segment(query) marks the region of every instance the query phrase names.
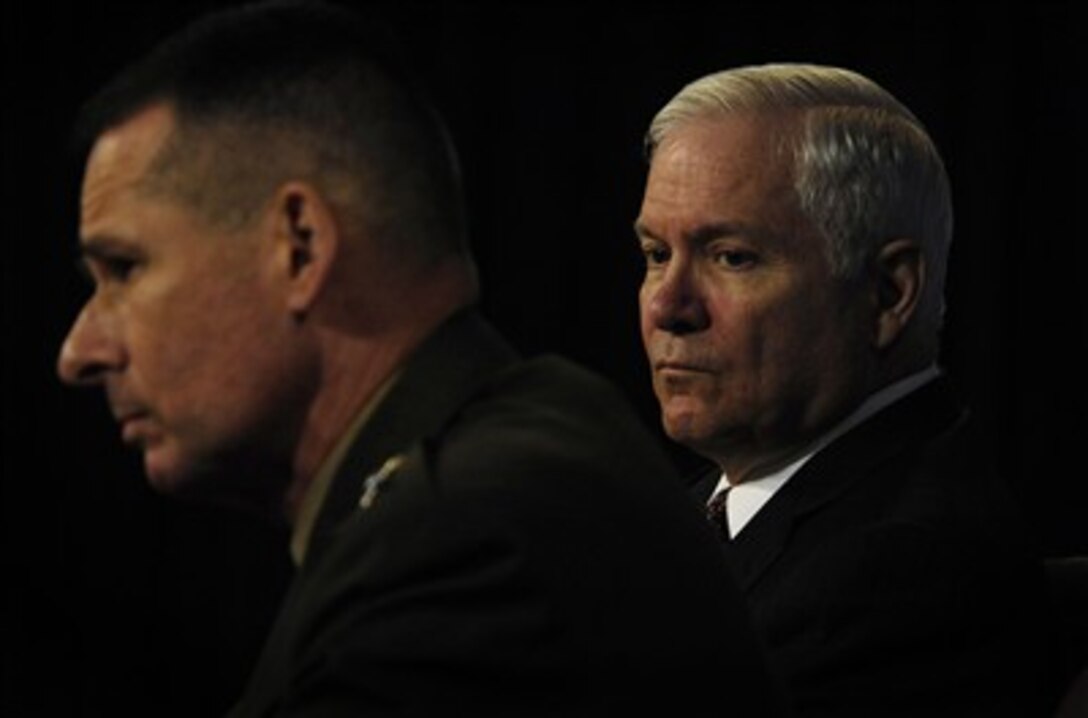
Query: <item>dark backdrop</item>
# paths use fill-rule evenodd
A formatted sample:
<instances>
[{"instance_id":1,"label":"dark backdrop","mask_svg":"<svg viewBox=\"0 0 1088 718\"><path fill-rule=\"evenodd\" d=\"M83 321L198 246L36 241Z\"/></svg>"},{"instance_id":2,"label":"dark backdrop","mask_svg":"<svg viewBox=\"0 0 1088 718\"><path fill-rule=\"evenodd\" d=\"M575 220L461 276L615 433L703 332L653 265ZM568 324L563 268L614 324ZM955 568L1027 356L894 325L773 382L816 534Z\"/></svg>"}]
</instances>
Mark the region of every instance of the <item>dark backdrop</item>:
<instances>
[{"instance_id":1,"label":"dark backdrop","mask_svg":"<svg viewBox=\"0 0 1088 718\"><path fill-rule=\"evenodd\" d=\"M1083 458L1085 431L1085 145L1084 18L1074 3L1018 2L997 6L809 3L803 8L767 1L692 7L677 3L605 10L572 7L384 4L377 11L399 30L448 119L461 150L488 314L525 352L560 351L609 375L625 390L650 424L657 423L637 335L636 295L640 261L631 229L643 181L640 137L653 112L689 79L730 66L779 60L815 61L855 68L888 87L926 122L942 150L952 179L957 212L944 362L995 437L994 451L1013 478L1029 526L1046 556L1087 552ZM87 289L72 267L80 161L65 152L66 132L76 105L124 62L212 3L22 4L5 19L3 325L3 681L4 715L216 715L238 690L289 573L280 533L252 518L177 504L151 494L140 476L138 458L124 453L100 396L60 389L51 369L59 343Z\"/></svg>"}]
</instances>

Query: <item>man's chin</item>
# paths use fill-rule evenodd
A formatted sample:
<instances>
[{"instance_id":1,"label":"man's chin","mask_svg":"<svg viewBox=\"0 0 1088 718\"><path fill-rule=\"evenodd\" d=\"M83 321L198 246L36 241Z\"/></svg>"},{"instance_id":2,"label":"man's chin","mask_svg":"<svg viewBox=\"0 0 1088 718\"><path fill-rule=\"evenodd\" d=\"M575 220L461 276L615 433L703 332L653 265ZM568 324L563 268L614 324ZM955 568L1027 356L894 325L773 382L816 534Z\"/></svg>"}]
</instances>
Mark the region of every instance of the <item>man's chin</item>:
<instances>
[{"instance_id":1,"label":"man's chin","mask_svg":"<svg viewBox=\"0 0 1088 718\"><path fill-rule=\"evenodd\" d=\"M693 443L699 443L703 433L699 414L693 411L687 410L683 411L665 411L662 415L662 425L667 436L675 442L689 446Z\"/></svg>"},{"instance_id":2,"label":"man's chin","mask_svg":"<svg viewBox=\"0 0 1088 718\"><path fill-rule=\"evenodd\" d=\"M162 495L181 498L198 497L202 493L199 487L209 482L207 477L202 477L196 469L178 461L161 448L145 448L143 459L144 471L148 482L152 489Z\"/></svg>"},{"instance_id":3,"label":"man's chin","mask_svg":"<svg viewBox=\"0 0 1088 718\"><path fill-rule=\"evenodd\" d=\"M177 442L167 439L146 445L143 450L143 466L148 483L156 492L173 498L192 499L212 499L218 488L230 483L230 479L224 467L217 462L195 458L191 452L180 451Z\"/></svg>"},{"instance_id":4,"label":"man's chin","mask_svg":"<svg viewBox=\"0 0 1088 718\"><path fill-rule=\"evenodd\" d=\"M696 453L716 461L723 451L728 451L732 447L741 448L745 442L740 441L746 434L742 432L731 431L722 421L722 417L709 414L690 406L681 408L675 406L662 412L662 424L664 432L668 438Z\"/></svg>"},{"instance_id":5,"label":"man's chin","mask_svg":"<svg viewBox=\"0 0 1088 718\"><path fill-rule=\"evenodd\" d=\"M686 443L697 439L705 433L709 419L706 403L698 397L686 394L668 396L661 403L661 415L663 428L668 436L673 440L679 443Z\"/></svg>"},{"instance_id":6,"label":"man's chin","mask_svg":"<svg viewBox=\"0 0 1088 718\"><path fill-rule=\"evenodd\" d=\"M269 479L274 475L273 471L254 471L247 467L231 471L224 463L187 461L161 447L157 449L146 449L144 455L144 468L147 480L152 489L159 494L187 502L198 503L278 516L282 513L282 487Z\"/></svg>"}]
</instances>

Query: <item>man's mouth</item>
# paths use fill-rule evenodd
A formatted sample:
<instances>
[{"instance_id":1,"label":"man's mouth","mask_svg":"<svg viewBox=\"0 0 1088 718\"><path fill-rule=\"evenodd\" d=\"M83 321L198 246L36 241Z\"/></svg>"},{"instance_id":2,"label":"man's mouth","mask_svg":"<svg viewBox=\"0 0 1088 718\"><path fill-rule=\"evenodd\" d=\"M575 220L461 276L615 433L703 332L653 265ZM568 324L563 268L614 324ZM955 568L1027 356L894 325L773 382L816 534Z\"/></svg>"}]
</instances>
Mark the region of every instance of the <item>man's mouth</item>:
<instances>
[{"instance_id":1,"label":"man's mouth","mask_svg":"<svg viewBox=\"0 0 1088 718\"><path fill-rule=\"evenodd\" d=\"M115 419L120 427L123 442L127 444L137 442L148 434L148 422L151 416L146 410L138 409L127 409L120 411L114 410Z\"/></svg>"},{"instance_id":2,"label":"man's mouth","mask_svg":"<svg viewBox=\"0 0 1088 718\"><path fill-rule=\"evenodd\" d=\"M673 360L657 361L653 367L658 373L674 374L711 373L712 369L706 365L694 362L679 361Z\"/></svg>"}]
</instances>

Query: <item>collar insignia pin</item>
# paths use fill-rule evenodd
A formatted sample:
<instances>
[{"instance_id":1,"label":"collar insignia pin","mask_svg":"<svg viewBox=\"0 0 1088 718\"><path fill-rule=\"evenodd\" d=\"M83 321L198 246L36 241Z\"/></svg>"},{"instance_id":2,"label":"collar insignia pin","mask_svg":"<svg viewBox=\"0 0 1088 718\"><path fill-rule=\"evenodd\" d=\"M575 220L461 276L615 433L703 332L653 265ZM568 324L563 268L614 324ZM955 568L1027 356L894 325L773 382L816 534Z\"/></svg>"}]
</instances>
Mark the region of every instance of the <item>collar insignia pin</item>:
<instances>
[{"instance_id":1,"label":"collar insignia pin","mask_svg":"<svg viewBox=\"0 0 1088 718\"><path fill-rule=\"evenodd\" d=\"M401 466L404 462L404 457L399 454L390 458L375 472L366 478L364 484L364 490L358 502L359 508L365 510L372 507L384 485Z\"/></svg>"}]
</instances>

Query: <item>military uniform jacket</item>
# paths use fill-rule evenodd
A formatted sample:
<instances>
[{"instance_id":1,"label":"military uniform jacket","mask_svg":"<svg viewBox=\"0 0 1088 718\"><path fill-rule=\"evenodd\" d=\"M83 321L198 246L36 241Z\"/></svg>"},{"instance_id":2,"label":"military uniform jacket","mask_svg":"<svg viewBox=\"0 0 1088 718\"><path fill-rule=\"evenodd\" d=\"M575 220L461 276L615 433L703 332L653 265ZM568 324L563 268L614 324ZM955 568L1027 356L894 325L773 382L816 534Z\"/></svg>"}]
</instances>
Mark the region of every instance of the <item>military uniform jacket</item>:
<instances>
[{"instance_id":1,"label":"military uniform jacket","mask_svg":"<svg viewBox=\"0 0 1088 718\"><path fill-rule=\"evenodd\" d=\"M231 715L237 718L264 716L603 716L670 707L685 715L718 715L725 699L714 689L727 688L737 716L777 715L771 707L776 698L737 589L725 565L713 535L652 441L610 385L556 357L523 361L471 311L445 324L416 352L357 439L338 472L321 511L310 546L246 692Z\"/></svg>"}]
</instances>

